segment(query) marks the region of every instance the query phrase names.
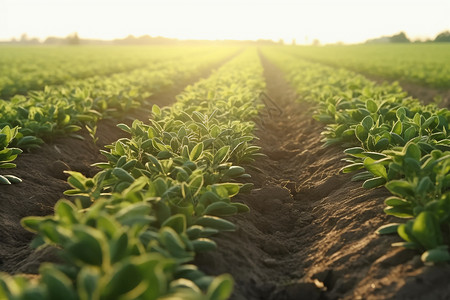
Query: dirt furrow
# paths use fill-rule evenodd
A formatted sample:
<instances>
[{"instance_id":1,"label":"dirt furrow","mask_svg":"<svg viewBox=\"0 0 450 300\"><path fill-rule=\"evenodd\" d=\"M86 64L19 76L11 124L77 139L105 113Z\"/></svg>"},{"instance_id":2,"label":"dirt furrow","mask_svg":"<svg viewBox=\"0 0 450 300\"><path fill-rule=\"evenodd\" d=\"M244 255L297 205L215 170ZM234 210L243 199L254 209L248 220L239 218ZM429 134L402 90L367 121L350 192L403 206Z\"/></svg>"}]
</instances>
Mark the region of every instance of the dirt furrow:
<instances>
[{"instance_id":1,"label":"dirt furrow","mask_svg":"<svg viewBox=\"0 0 450 300\"><path fill-rule=\"evenodd\" d=\"M0 199L0 271L11 273L36 273L42 261L53 261L57 258L48 250L36 252L28 247L33 235L21 227L20 220L24 217L33 215L40 216L52 214L55 202L63 197L63 192L69 188L66 182L67 175L63 171L68 170L77 171L91 177L99 170L90 164L105 160L98 150L122 137L126 137L126 133L119 129L115 124L122 123L132 124L133 119L148 120L152 104L166 106L170 105L176 100L175 96L183 91L186 86L210 75L212 71L231 59L240 52L237 53L215 64L200 74L185 81L175 83L173 87L150 97L142 107L127 114L127 117L122 120L105 119L99 122L96 136L99 140L94 144L86 129L77 132L84 140L69 138L58 138L29 153L23 153L16 160L17 168L8 170L8 174L13 174L23 179L23 183L8 186L2 185Z\"/></svg>"},{"instance_id":2,"label":"dirt furrow","mask_svg":"<svg viewBox=\"0 0 450 300\"><path fill-rule=\"evenodd\" d=\"M296 95L285 81L279 70L262 56L269 96L283 111L277 115L275 108L263 113L257 130L258 143L267 157L256 162L255 167L261 171L250 171L255 188L251 194L239 196L237 200L246 203L252 210L248 213L231 218L238 226L238 232L223 234L216 238L219 250L197 256L196 263L209 274L231 273L236 282L233 300L268 299L272 300L315 299L408 299L421 293L426 296L433 276L427 275L418 255L412 251L391 248L390 244L401 240L396 236L380 237L374 233L379 226L396 220L383 214L383 201L390 194L384 189L364 190L359 182L350 182L351 175L337 174L342 165L343 149L338 147L322 148L321 135L322 125L312 119L312 106L296 102ZM415 283L414 294L409 293L408 282ZM447 274L449 267L438 274ZM450 295L442 290L439 295ZM419 273L421 282L415 281Z\"/></svg>"}]
</instances>

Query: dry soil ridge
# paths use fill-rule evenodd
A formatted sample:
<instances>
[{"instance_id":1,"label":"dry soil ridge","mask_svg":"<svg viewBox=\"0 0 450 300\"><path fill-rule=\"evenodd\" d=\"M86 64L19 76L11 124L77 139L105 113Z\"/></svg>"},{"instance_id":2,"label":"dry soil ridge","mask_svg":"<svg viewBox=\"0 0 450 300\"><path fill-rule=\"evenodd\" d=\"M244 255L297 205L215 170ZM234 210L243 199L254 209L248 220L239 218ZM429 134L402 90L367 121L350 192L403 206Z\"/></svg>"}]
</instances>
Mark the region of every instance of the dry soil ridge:
<instances>
[{"instance_id":1,"label":"dry soil ridge","mask_svg":"<svg viewBox=\"0 0 450 300\"><path fill-rule=\"evenodd\" d=\"M209 274L231 273L236 281L235 290L232 299L239 300L268 299L273 300L302 299L450 299L449 280L450 266L425 268L416 252L390 247L391 243L401 240L395 236L377 236L374 231L380 226L396 220L383 213L383 201L389 194L384 188L369 190L362 189L360 182L350 182L351 174L339 174L338 170L342 167L343 149L338 147L322 148L320 132L323 126L312 119L312 108L307 103L295 103L296 96L276 67L262 57L269 96L282 108L283 114L263 115L258 125L258 144L267 157L256 162L255 166L260 172L249 169L256 187L251 194L239 196L237 200L246 203L251 209L250 213L237 216L231 219L238 225L238 233L228 233L215 238L219 250L197 256L197 263Z\"/></svg>"},{"instance_id":2,"label":"dry soil ridge","mask_svg":"<svg viewBox=\"0 0 450 300\"><path fill-rule=\"evenodd\" d=\"M237 232L223 234L215 238L219 245L219 250L198 256L196 262L209 274L231 273L236 281L233 299L450 299L450 266L424 267L415 252L390 247L391 243L400 240L395 236L379 238L374 232L376 228L393 220L382 213L383 201L388 193L382 189L368 191L361 188L359 183L350 182L350 176L337 173L342 164L342 148L321 148L320 133L322 126L311 118L312 112L310 105L295 103L296 96L286 82L278 69L262 57L269 94L283 110L281 116L274 111L264 113L258 123L259 143L267 157L254 164L259 171L251 171L256 188L251 194L238 197L237 201L243 201L251 207L251 212L231 218L239 227ZM99 142L94 146L86 132L81 132L87 140L59 139L35 152L23 155L17 160L18 168L10 172L23 178L26 184L2 187L0 211L0 271L35 273L40 263L57 259L51 251L33 252L28 245L32 235L21 228L18 222L23 216L51 214L53 206L67 187L63 170L70 168L92 176L97 171L89 165L102 159L98 152L101 146L109 143L124 135L115 127L116 122L108 120L100 123L98 131ZM178 88L153 97L152 103L168 105L184 87L181 83ZM145 113L135 113L135 117L146 117Z\"/></svg>"}]
</instances>

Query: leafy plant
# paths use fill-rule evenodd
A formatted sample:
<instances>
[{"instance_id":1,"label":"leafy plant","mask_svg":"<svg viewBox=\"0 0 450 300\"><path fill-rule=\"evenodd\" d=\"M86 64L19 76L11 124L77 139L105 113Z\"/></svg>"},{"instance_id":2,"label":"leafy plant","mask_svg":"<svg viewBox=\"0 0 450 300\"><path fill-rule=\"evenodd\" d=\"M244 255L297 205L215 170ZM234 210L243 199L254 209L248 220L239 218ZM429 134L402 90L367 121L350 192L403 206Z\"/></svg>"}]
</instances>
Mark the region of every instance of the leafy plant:
<instances>
[{"instance_id":1,"label":"leafy plant","mask_svg":"<svg viewBox=\"0 0 450 300\"><path fill-rule=\"evenodd\" d=\"M9 145L14 138L15 138L18 133L18 127L11 128L8 126L4 126L0 131L0 169L4 169L15 168L16 164L12 163L23 150L16 148L10 148ZM6 184L19 183L23 181L19 178L11 175L0 175L0 184Z\"/></svg>"},{"instance_id":2,"label":"leafy plant","mask_svg":"<svg viewBox=\"0 0 450 300\"><path fill-rule=\"evenodd\" d=\"M237 162L251 162L257 155L259 148L251 145L253 124L251 120L257 113L260 89L264 88L262 69L255 50L245 52L223 67L212 76L187 89L173 108L162 109L153 105L153 119L147 124L136 120L131 127L121 124L117 125L131 136L119 140L108 146L109 151L102 151L108 161L96 164L102 170L91 179L78 172L69 172L68 184L73 188L64 193L74 197L74 203L62 199L55 205L54 216L23 218L22 225L37 235L32 245L36 247L57 246L65 262L61 265L45 265L40 268L41 280L29 284L24 278L3 276L0 280L0 293L11 299L20 299L32 293L39 299L65 297L69 299L175 299L227 299L232 293L232 279L228 274L215 277L207 276L191 264L196 253L215 249L217 245L209 237L219 232L235 230L235 225L223 217L249 211L247 205L231 201L234 195L251 190L251 185L239 183L241 179L249 177L244 168L236 165ZM228 100L215 104L216 97L209 93L204 97L197 96L205 89L213 91L219 87L223 90L216 96ZM229 106L236 107L230 115Z\"/></svg>"},{"instance_id":3,"label":"leafy plant","mask_svg":"<svg viewBox=\"0 0 450 300\"><path fill-rule=\"evenodd\" d=\"M340 170L345 173L360 171L351 178L355 181L364 181L363 187L370 188L384 186L394 195L386 199L385 213L401 218L410 219L403 224L394 223L383 226L377 231L382 234L397 233L406 241L395 245L427 251L421 257L427 263L450 261L450 255L448 251L450 220L449 192L450 186L450 145L449 132L450 112L446 109L439 109L433 105L423 106L416 100L407 97L396 84L390 85L377 85L361 76L342 69L338 70L318 64L296 59L288 55L281 55L273 49L266 49L265 53L286 71L287 78L294 86L303 99L317 103L316 119L327 124L323 136L324 146L340 144L347 148L344 152L348 155L344 160L348 164Z\"/></svg>"}]
</instances>

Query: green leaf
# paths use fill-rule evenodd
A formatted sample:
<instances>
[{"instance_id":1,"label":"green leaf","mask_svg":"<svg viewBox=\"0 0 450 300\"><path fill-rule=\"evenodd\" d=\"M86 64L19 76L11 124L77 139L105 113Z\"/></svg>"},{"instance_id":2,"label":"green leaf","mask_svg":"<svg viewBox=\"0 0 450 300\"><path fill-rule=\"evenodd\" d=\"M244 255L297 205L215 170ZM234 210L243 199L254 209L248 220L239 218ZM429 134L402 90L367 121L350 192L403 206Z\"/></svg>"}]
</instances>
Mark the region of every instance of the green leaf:
<instances>
[{"instance_id":1,"label":"green leaf","mask_svg":"<svg viewBox=\"0 0 450 300\"><path fill-rule=\"evenodd\" d=\"M364 164L362 163L355 163L348 165L340 169L339 172L345 173L349 173L360 169L364 168Z\"/></svg>"},{"instance_id":2,"label":"green leaf","mask_svg":"<svg viewBox=\"0 0 450 300\"><path fill-rule=\"evenodd\" d=\"M214 165L220 164L227 159L227 157L230 151L230 146L227 145L220 148L215 154L213 160L213 164L216 164Z\"/></svg>"},{"instance_id":3,"label":"green leaf","mask_svg":"<svg viewBox=\"0 0 450 300\"><path fill-rule=\"evenodd\" d=\"M422 129L433 129L438 126L439 122L439 118L436 116L432 116L426 120L422 125Z\"/></svg>"},{"instance_id":4,"label":"green leaf","mask_svg":"<svg viewBox=\"0 0 450 300\"><path fill-rule=\"evenodd\" d=\"M164 246L167 251L176 258L190 258L190 253L186 251L186 246L177 232L170 227L162 227L159 232L159 239L160 243Z\"/></svg>"},{"instance_id":5,"label":"green leaf","mask_svg":"<svg viewBox=\"0 0 450 300\"><path fill-rule=\"evenodd\" d=\"M371 99L368 99L366 102L366 107L368 111L372 113L376 113L378 111L378 107L376 103L376 102Z\"/></svg>"},{"instance_id":6,"label":"green leaf","mask_svg":"<svg viewBox=\"0 0 450 300\"><path fill-rule=\"evenodd\" d=\"M100 294L100 290L99 282L100 276L99 269L94 267L85 266L81 270L78 275L77 280L77 289L80 299L99 299Z\"/></svg>"},{"instance_id":7,"label":"green leaf","mask_svg":"<svg viewBox=\"0 0 450 300\"><path fill-rule=\"evenodd\" d=\"M423 246L427 249L432 249L437 247L442 241L442 236L439 225L437 217L432 213L427 211L423 211L415 218L412 228L412 232L414 236L420 243Z\"/></svg>"},{"instance_id":8,"label":"green leaf","mask_svg":"<svg viewBox=\"0 0 450 300\"><path fill-rule=\"evenodd\" d=\"M346 148L348 149L344 150L344 153L352 155L359 154L363 153L365 150L361 147L354 147L350 148Z\"/></svg>"},{"instance_id":9,"label":"green leaf","mask_svg":"<svg viewBox=\"0 0 450 300\"><path fill-rule=\"evenodd\" d=\"M381 177L376 177L374 178L368 179L362 184L363 188L369 189L381 186L386 183L386 182L385 178Z\"/></svg>"},{"instance_id":10,"label":"green leaf","mask_svg":"<svg viewBox=\"0 0 450 300\"><path fill-rule=\"evenodd\" d=\"M111 240L110 241L111 263L113 264L123 259L127 253L128 243L128 236L124 231L118 238Z\"/></svg>"},{"instance_id":11,"label":"green leaf","mask_svg":"<svg viewBox=\"0 0 450 300\"><path fill-rule=\"evenodd\" d=\"M400 198L405 198L414 197L415 193L413 188L409 182L402 180L393 180L387 183L386 182L386 187L392 194L402 197Z\"/></svg>"},{"instance_id":12,"label":"green leaf","mask_svg":"<svg viewBox=\"0 0 450 300\"><path fill-rule=\"evenodd\" d=\"M196 222L195 223L196 225L200 225L206 227L210 227L216 229L220 231L234 231L236 227L235 226L234 224L228 221L218 217L210 216L205 215L205 216L198 218Z\"/></svg>"},{"instance_id":13,"label":"green leaf","mask_svg":"<svg viewBox=\"0 0 450 300\"><path fill-rule=\"evenodd\" d=\"M186 218L184 214L177 214L172 216L167 219L162 223L161 227L166 227L164 226L170 227L175 230L178 234L184 233L186 230Z\"/></svg>"},{"instance_id":14,"label":"green leaf","mask_svg":"<svg viewBox=\"0 0 450 300\"><path fill-rule=\"evenodd\" d=\"M373 158L371 159L378 160L383 159L388 157L388 156L382 153L376 152L362 152L362 155L368 157Z\"/></svg>"},{"instance_id":15,"label":"green leaf","mask_svg":"<svg viewBox=\"0 0 450 300\"><path fill-rule=\"evenodd\" d=\"M385 166L380 162L373 159L369 157L366 157L364 160L364 167L375 176L377 177L381 177L385 179L387 179L387 172Z\"/></svg>"},{"instance_id":16,"label":"green leaf","mask_svg":"<svg viewBox=\"0 0 450 300\"><path fill-rule=\"evenodd\" d=\"M380 138L376 143L374 149L381 152L382 150L386 150L390 144L389 139L385 138Z\"/></svg>"},{"instance_id":17,"label":"green leaf","mask_svg":"<svg viewBox=\"0 0 450 300\"><path fill-rule=\"evenodd\" d=\"M213 240L206 238L199 238L192 241L192 245L196 253L201 252L205 252L215 250L217 249L217 245Z\"/></svg>"},{"instance_id":18,"label":"green leaf","mask_svg":"<svg viewBox=\"0 0 450 300\"><path fill-rule=\"evenodd\" d=\"M81 225L74 225L72 228L73 236L69 244L64 248L78 263L99 266L103 263L103 259L105 258L107 243L103 234L99 231L87 226Z\"/></svg>"},{"instance_id":19,"label":"green leaf","mask_svg":"<svg viewBox=\"0 0 450 300\"><path fill-rule=\"evenodd\" d=\"M203 175L199 175L192 178L189 183L189 187L192 193L193 198L194 197L198 194L200 193L204 184L204 179Z\"/></svg>"},{"instance_id":20,"label":"green leaf","mask_svg":"<svg viewBox=\"0 0 450 300\"><path fill-rule=\"evenodd\" d=\"M412 242L414 243L416 242L412 233L412 224L413 220L408 220L406 223L398 225L397 232L402 239L408 242Z\"/></svg>"},{"instance_id":21,"label":"green leaf","mask_svg":"<svg viewBox=\"0 0 450 300\"><path fill-rule=\"evenodd\" d=\"M404 117L405 119L406 113L406 109L404 107L400 107L396 112L396 117L397 115L398 120L403 121Z\"/></svg>"},{"instance_id":22,"label":"green leaf","mask_svg":"<svg viewBox=\"0 0 450 300\"><path fill-rule=\"evenodd\" d=\"M219 189L217 188L225 188L227 192L227 196L230 197L232 197L238 194L240 190L240 188L239 184L235 183L224 183L220 184L215 184L214 183L213 188Z\"/></svg>"},{"instance_id":23,"label":"green leaf","mask_svg":"<svg viewBox=\"0 0 450 300\"><path fill-rule=\"evenodd\" d=\"M396 196L392 196L390 197L389 197L384 201L385 205L395 207L411 207L412 203L409 202L401 198L395 197Z\"/></svg>"},{"instance_id":24,"label":"green leaf","mask_svg":"<svg viewBox=\"0 0 450 300\"><path fill-rule=\"evenodd\" d=\"M83 191L86 189L85 184L87 180L85 176L82 174L78 172L72 171L65 171L63 172L69 174L69 178L67 180L70 185L75 188Z\"/></svg>"},{"instance_id":25,"label":"green leaf","mask_svg":"<svg viewBox=\"0 0 450 300\"><path fill-rule=\"evenodd\" d=\"M250 210L250 208L246 205L242 203L236 202L230 204L237 208L238 213L242 213L249 212Z\"/></svg>"},{"instance_id":26,"label":"green leaf","mask_svg":"<svg viewBox=\"0 0 450 300\"><path fill-rule=\"evenodd\" d=\"M408 128L404 131L404 139L405 141L409 141L415 137L417 136L417 134L416 129L412 126Z\"/></svg>"},{"instance_id":27,"label":"green leaf","mask_svg":"<svg viewBox=\"0 0 450 300\"><path fill-rule=\"evenodd\" d=\"M384 209L384 211L386 214L395 216L401 218L409 218L413 217L413 212L411 208L401 207L388 207Z\"/></svg>"},{"instance_id":28,"label":"green leaf","mask_svg":"<svg viewBox=\"0 0 450 300\"><path fill-rule=\"evenodd\" d=\"M11 185L11 182L5 177L1 175L0 176L0 184L9 185Z\"/></svg>"},{"instance_id":29,"label":"green leaf","mask_svg":"<svg viewBox=\"0 0 450 300\"><path fill-rule=\"evenodd\" d=\"M421 259L425 264L430 264L441 263L450 261L450 254L447 248L436 248L427 251L422 254Z\"/></svg>"},{"instance_id":30,"label":"green leaf","mask_svg":"<svg viewBox=\"0 0 450 300\"><path fill-rule=\"evenodd\" d=\"M402 122L398 120L399 121L396 121L393 127L391 132L392 132L400 136L401 136L403 129Z\"/></svg>"},{"instance_id":31,"label":"green leaf","mask_svg":"<svg viewBox=\"0 0 450 300\"><path fill-rule=\"evenodd\" d=\"M21 223L22 227L23 227L29 231L34 232L38 232L39 228L39 226L43 221L48 219L48 217L28 216L30 217L24 217L21 221Z\"/></svg>"},{"instance_id":32,"label":"green leaf","mask_svg":"<svg viewBox=\"0 0 450 300\"><path fill-rule=\"evenodd\" d=\"M46 299L53 300L58 300L63 299L72 300L76 300L77 298L75 294L71 280L63 273L50 265L51 264L45 264L40 268L40 272L42 275L42 280L45 284L47 292L48 298Z\"/></svg>"},{"instance_id":33,"label":"green leaf","mask_svg":"<svg viewBox=\"0 0 450 300\"><path fill-rule=\"evenodd\" d=\"M155 104L152 107L152 112L155 117L160 117L161 115L161 110L159 106Z\"/></svg>"},{"instance_id":34,"label":"green leaf","mask_svg":"<svg viewBox=\"0 0 450 300\"><path fill-rule=\"evenodd\" d=\"M397 230L400 224L398 223L389 223L391 224L384 225L380 227L376 230L376 233L380 235L390 234L397 233Z\"/></svg>"},{"instance_id":35,"label":"green leaf","mask_svg":"<svg viewBox=\"0 0 450 300\"><path fill-rule=\"evenodd\" d=\"M215 278L209 287L207 293L207 298L211 300L224 300L229 299L233 290L233 281L232 276L224 274L226 275L221 275Z\"/></svg>"},{"instance_id":36,"label":"green leaf","mask_svg":"<svg viewBox=\"0 0 450 300\"><path fill-rule=\"evenodd\" d=\"M363 142L363 143L367 140L368 136L368 131L363 125L359 124L357 124L355 128L355 134L359 141Z\"/></svg>"},{"instance_id":37,"label":"green leaf","mask_svg":"<svg viewBox=\"0 0 450 300\"><path fill-rule=\"evenodd\" d=\"M201 155L203 151L204 144L201 142L200 142L193 148L189 155L189 159L192 161L194 161L198 159Z\"/></svg>"},{"instance_id":38,"label":"green leaf","mask_svg":"<svg viewBox=\"0 0 450 300\"><path fill-rule=\"evenodd\" d=\"M121 296L129 292L138 287L141 282L143 277L137 266L136 266L130 262L124 262L116 265L112 272L112 276L106 281L107 283L102 291L102 299L117 299Z\"/></svg>"},{"instance_id":39,"label":"green leaf","mask_svg":"<svg viewBox=\"0 0 450 300\"><path fill-rule=\"evenodd\" d=\"M130 127L128 125L121 123L116 125L118 126L117 127L124 131L128 133L131 133L132 132Z\"/></svg>"},{"instance_id":40,"label":"green leaf","mask_svg":"<svg viewBox=\"0 0 450 300\"><path fill-rule=\"evenodd\" d=\"M127 182L132 183L135 181L134 177L130 175L130 173L119 167L117 167L112 170L112 174L118 178L119 180Z\"/></svg>"},{"instance_id":41,"label":"green leaf","mask_svg":"<svg viewBox=\"0 0 450 300\"><path fill-rule=\"evenodd\" d=\"M424 198L427 193L434 192L435 188L433 183L429 176L424 176L419 182L419 183L416 188L416 193Z\"/></svg>"},{"instance_id":42,"label":"green leaf","mask_svg":"<svg viewBox=\"0 0 450 300\"><path fill-rule=\"evenodd\" d=\"M55 216L58 221L58 219L69 225L78 223L77 216L76 218L77 209L74 205L74 204L67 200L61 200L56 203L55 208Z\"/></svg>"},{"instance_id":43,"label":"green leaf","mask_svg":"<svg viewBox=\"0 0 450 300\"><path fill-rule=\"evenodd\" d=\"M230 204L221 201L219 202L211 203L211 204L207 206L204 212L204 213L208 215L219 216L219 217L224 216L228 216L233 215L237 213L237 208L234 206Z\"/></svg>"},{"instance_id":44,"label":"green leaf","mask_svg":"<svg viewBox=\"0 0 450 300\"><path fill-rule=\"evenodd\" d=\"M362 126L364 126L364 127L368 132L371 129L374 124L374 122L371 116L369 115L365 117L361 122Z\"/></svg>"},{"instance_id":45,"label":"green leaf","mask_svg":"<svg viewBox=\"0 0 450 300\"><path fill-rule=\"evenodd\" d=\"M406 147L405 152L405 157L415 159L413 160L420 161L421 157L421 152L420 148L417 144L413 143L409 143Z\"/></svg>"}]
</instances>

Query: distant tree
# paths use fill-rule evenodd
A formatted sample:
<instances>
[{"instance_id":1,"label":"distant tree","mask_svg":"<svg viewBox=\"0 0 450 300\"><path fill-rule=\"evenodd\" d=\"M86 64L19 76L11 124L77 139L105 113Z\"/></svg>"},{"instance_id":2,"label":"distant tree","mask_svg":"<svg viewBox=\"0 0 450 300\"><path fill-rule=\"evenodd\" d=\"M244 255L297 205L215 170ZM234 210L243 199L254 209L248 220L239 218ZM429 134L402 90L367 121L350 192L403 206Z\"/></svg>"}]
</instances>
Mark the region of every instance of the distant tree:
<instances>
[{"instance_id":1,"label":"distant tree","mask_svg":"<svg viewBox=\"0 0 450 300\"><path fill-rule=\"evenodd\" d=\"M71 34L66 37L67 44L72 45L79 45L80 43L80 39L77 32Z\"/></svg>"},{"instance_id":2,"label":"distant tree","mask_svg":"<svg viewBox=\"0 0 450 300\"><path fill-rule=\"evenodd\" d=\"M22 43L26 43L28 40L28 35L25 33L23 33L20 38L20 42Z\"/></svg>"},{"instance_id":3,"label":"distant tree","mask_svg":"<svg viewBox=\"0 0 450 300\"><path fill-rule=\"evenodd\" d=\"M450 42L450 31L446 31L439 33L434 40L434 42Z\"/></svg>"},{"instance_id":4,"label":"distant tree","mask_svg":"<svg viewBox=\"0 0 450 300\"><path fill-rule=\"evenodd\" d=\"M54 37L47 37L44 42L44 44L54 45L63 44L65 43L65 42L64 38Z\"/></svg>"},{"instance_id":5,"label":"distant tree","mask_svg":"<svg viewBox=\"0 0 450 300\"><path fill-rule=\"evenodd\" d=\"M410 43L410 40L409 40L404 32L401 32L397 34L390 37L390 42L393 43Z\"/></svg>"},{"instance_id":6,"label":"distant tree","mask_svg":"<svg viewBox=\"0 0 450 300\"><path fill-rule=\"evenodd\" d=\"M313 46L319 46L320 44L320 40L318 39L314 39L312 43Z\"/></svg>"}]
</instances>

